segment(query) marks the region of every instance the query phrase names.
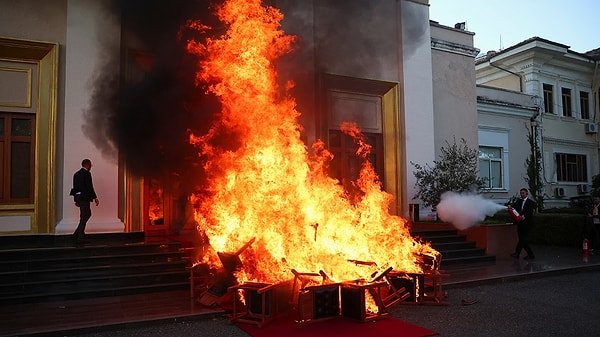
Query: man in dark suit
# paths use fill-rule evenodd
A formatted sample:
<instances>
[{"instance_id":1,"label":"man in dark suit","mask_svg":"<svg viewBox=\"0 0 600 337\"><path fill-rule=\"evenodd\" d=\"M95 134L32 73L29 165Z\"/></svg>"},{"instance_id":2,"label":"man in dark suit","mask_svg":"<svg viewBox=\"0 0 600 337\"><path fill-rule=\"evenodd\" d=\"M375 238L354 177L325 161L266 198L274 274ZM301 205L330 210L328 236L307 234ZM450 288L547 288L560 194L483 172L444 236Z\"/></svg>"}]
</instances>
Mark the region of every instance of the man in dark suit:
<instances>
[{"instance_id":1,"label":"man in dark suit","mask_svg":"<svg viewBox=\"0 0 600 337\"><path fill-rule=\"evenodd\" d=\"M527 254L523 259L530 260L535 259L535 255L529 245L529 234L533 225L533 216L536 205L534 201L528 198L528 191L525 187L520 190L520 199L511 206L520 214L520 219L513 222L517 225L518 241L515 250L515 252L510 256L518 259L521 251L523 248Z\"/></svg>"},{"instance_id":2,"label":"man in dark suit","mask_svg":"<svg viewBox=\"0 0 600 337\"><path fill-rule=\"evenodd\" d=\"M80 220L77 228L73 234L73 237L79 242L85 242L85 230L87 222L91 216L91 201L94 201L97 207L99 205L99 201L95 192L90 171L92 166L91 160L85 158L82 162L82 168L73 174L73 187L70 194L74 196L75 204L80 208Z\"/></svg>"},{"instance_id":3,"label":"man in dark suit","mask_svg":"<svg viewBox=\"0 0 600 337\"><path fill-rule=\"evenodd\" d=\"M590 222L591 227L589 233L586 227L586 235L589 235L589 248L599 248L600 242L600 195L594 195L592 200L592 204L587 207L587 216Z\"/></svg>"}]
</instances>

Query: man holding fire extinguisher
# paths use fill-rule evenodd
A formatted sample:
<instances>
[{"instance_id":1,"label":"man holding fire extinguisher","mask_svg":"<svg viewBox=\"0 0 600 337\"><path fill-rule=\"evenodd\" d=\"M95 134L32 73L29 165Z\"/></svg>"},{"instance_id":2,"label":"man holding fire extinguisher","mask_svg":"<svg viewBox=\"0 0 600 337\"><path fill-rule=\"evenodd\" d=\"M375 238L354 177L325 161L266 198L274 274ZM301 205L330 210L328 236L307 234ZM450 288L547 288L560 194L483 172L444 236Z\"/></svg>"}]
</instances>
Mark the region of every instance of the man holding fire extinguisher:
<instances>
[{"instance_id":1,"label":"man holding fire extinguisher","mask_svg":"<svg viewBox=\"0 0 600 337\"><path fill-rule=\"evenodd\" d=\"M589 250L593 247L598 248L597 246L600 244L600 195L593 195L593 202L591 206L587 210L587 216L591 221L591 228L590 235Z\"/></svg>"},{"instance_id":2,"label":"man holding fire extinguisher","mask_svg":"<svg viewBox=\"0 0 600 337\"><path fill-rule=\"evenodd\" d=\"M517 225L518 242L515 248L515 252L510 256L518 259L523 248L527 254L524 258L526 260L532 260L536 258L529 244L529 234L533 225L533 216L536 205L534 201L528 198L528 190L525 188L521 188L519 192L521 198L511 205L509 205L509 211L513 216L514 221L513 223Z\"/></svg>"}]
</instances>

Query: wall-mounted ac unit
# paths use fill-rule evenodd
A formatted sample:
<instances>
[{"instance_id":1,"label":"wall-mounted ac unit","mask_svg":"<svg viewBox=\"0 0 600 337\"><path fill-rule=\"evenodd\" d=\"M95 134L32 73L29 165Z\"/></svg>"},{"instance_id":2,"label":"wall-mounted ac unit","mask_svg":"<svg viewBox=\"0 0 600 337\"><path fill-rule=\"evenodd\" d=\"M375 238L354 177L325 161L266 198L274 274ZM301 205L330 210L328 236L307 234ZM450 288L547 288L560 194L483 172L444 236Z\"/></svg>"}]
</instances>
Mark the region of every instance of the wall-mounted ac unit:
<instances>
[{"instance_id":1,"label":"wall-mounted ac unit","mask_svg":"<svg viewBox=\"0 0 600 337\"><path fill-rule=\"evenodd\" d=\"M564 188L560 187L556 187L558 188L555 188L555 196L558 197L563 197L565 196L565 192Z\"/></svg>"},{"instance_id":2,"label":"wall-mounted ac unit","mask_svg":"<svg viewBox=\"0 0 600 337\"><path fill-rule=\"evenodd\" d=\"M584 194L589 193L589 186L586 184L579 184L578 187L578 191L580 194Z\"/></svg>"},{"instance_id":3,"label":"wall-mounted ac unit","mask_svg":"<svg viewBox=\"0 0 600 337\"><path fill-rule=\"evenodd\" d=\"M598 125L595 123L586 123L585 126L585 132L589 134L594 134L598 133Z\"/></svg>"}]
</instances>

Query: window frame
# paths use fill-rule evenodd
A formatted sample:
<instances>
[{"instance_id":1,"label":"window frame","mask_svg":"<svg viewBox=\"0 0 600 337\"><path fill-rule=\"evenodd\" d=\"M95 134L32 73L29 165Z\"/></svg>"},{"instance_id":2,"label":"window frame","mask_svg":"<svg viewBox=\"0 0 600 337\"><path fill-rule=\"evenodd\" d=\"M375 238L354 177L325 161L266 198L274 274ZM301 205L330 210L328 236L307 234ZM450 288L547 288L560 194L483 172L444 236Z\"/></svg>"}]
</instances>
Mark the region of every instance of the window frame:
<instances>
[{"instance_id":1,"label":"window frame","mask_svg":"<svg viewBox=\"0 0 600 337\"><path fill-rule=\"evenodd\" d=\"M36 120L36 114L12 112L8 111L0 111L0 119L4 119L4 132L0 133L0 205L11 204L33 203L34 199L35 173L35 150L36 144L35 140ZM12 157L13 143L29 143L29 160L28 165L29 177L27 178L30 186L26 187L28 196L26 197L15 197L12 193L15 182L13 180L15 176L12 171L13 163ZM31 126L30 135L12 135L12 125L14 119L23 119L31 121Z\"/></svg>"},{"instance_id":2,"label":"window frame","mask_svg":"<svg viewBox=\"0 0 600 337\"><path fill-rule=\"evenodd\" d=\"M487 162L487 171L488 175L487 177L492 177L486 180L486 188L490 189L495 190L505 189L504 174L504 160L503 156L504 150L502 147L496 146L483 146L479 145L479 157L478 155L479 162L479 173L480 177L485 179L486 177L483 177L481 167L483 162ZM481 155L482 153L482 148L496 150L500 153L498 158L485 158ZM494 163L500 163L499 173L500 175L497 180L499 182L499 186L493 186L492 182L494 181L492 165Z\"/></svg>"},{"instance_id":3,"label":"window frame","mask_svg":"<svg viewBox=\"0 0 600 337\"><path fill-rule=\"evenodd\" d=\"M572 89L563 87L562 86L561 91L562 113L563 117L573 117L572 100Z\"/></svg>"},{"instance_id":4,"label":"window frame","mask_svg":"<svg viewBox=\"0 0 600 337\"><path fill-rule=\"evenodd\" d=\"M330 129L328 135L329 151L333 154L333 158L329 166L329 172L330 176L338 180L345 188L348 192L352 190L352 181L357 181L362 165L362 159L356 153L358 146L355 142L352 137L337 129ZM372 146L371 151L367 159L371 164L381 183L385 181L384 170L384 161L383 134L363 132L366 142Z\"/></svg>"},{"instance_id":5,"label":"window frame","mask_svg":"<svg viewBox=\"0 0 600 337\"><path fill-rule=\"evenodd\" d=\"M589 95L590 97L589 92L585 91L580 91L579 93L580 113L581 119L589 120L591 116L590 114Z\"/></svg>"},{"instance_id":6,"label":"window frame","mask_svg":"<svg viewBox=\"0 0 600 337\"><path fill-rule=\"evenodd\" d=\"M556 152L554 153L556 169L556 178L558 182L583 183L588 183L588 173L587 154L573 153Z\"/></svg>"},{"instance_id":7,"label":"window frame","mask_svg":"<svg viewBox=\"0 0 600 337\"><path fill-rule=\"evenodd\" d=\"M547 113L554 113L553 106L553 85L545 83L543 83L543 87L544 107L544 111Z\"/></svg>"}]
</instances>

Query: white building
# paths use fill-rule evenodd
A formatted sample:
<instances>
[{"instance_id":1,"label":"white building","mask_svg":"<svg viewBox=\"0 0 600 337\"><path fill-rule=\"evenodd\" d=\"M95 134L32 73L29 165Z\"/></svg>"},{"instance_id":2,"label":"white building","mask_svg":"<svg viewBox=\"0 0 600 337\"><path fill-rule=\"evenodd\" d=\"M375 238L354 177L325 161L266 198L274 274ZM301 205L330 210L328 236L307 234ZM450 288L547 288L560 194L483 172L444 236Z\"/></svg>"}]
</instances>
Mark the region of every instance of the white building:
<instances>
[{"instance_id":1,"label":"white building","mask_svg":"<svg viewBox=\"0 0 600 337\"><path fill-rule=\"evenodd\" d=\"M527 185L524 179L526 175L525 160L530 153L527 135L528 130L536 129L542 157L543 172L540 172L544 186L545 207L565 207L572 197L588 195L593 176L599 174L599 145L598 126L600 75L598 71L599 56L597 50L583 53L570 50L569 46L537 37L534 37L498 52L490 52L476 61L476 71L478 90L479 140L480 148L501 153L501 157L492 159L503 169L489 171L494 183L491 195L495 198L507 200L518 193L518 189Z\"/></svg>"},{"instance_id":2,"label":"white building","mask_svg":"<svg viewBox=\"0 0 600 337\"><path fill-rule=\"evenodd\" d=\"M99 70L116 74L121 84L134 82L146 73L144 58L155 58L165 50L144 44L151 37L151 43L160 46L159 31L155 29L151 35L135 34L136 12L143 12L147 29L155 28L176 12L174 3L123 1L121 12L110 12L111 1L81 0L16 1L0 0L0 114L6 130L14 130L3 141L0 199L0 235L51 233L71 234L78 223L78 212L69 196L73 172L79 169L82 158L92 159L94 181L101 205L94 208L87 232L117 232L152 231L171 234L175 222L182 217L177 195L170 190L172 176L167 172L156 184L165 191L161 196L161 221L153 221L149 214L155 181L136 168L162 167L175 161L164 147L157 147L157 157L145 162L126 158L141 158L156 147L153 129L131 129L123 135L133 152L126 152L116 139L111 139L107 127L115 116L108 109L104 114L93 111L93 103L99 101L100 90L120 86ZM362 129L378 140L375 148L376 168L382 175L384 188L396 197L393 212L408 216L408 203L419 203L412 199L415 180L409 162L431 163L444 142L456 136L475 146L477 141L474 58L478 51L473 48L472 33L430 22L428 0L322 1L276 0L268 3L281 9L285 17L281 24L286 33L300 36L300 49L281 63L282 74L295 81L297 98L306 143L310 145L317 139L328 140L341 119L357 118ZM194 6L205 1L176 3ZM191 9L183 14L193 18L196 12ZM162 92L156 92L145 95L156 99ZM168 66L180 65L175 58ZM344 147L332 150L344 153ZM172 114L165 121L172 122Z\"/></svg>"}]
</instances>

